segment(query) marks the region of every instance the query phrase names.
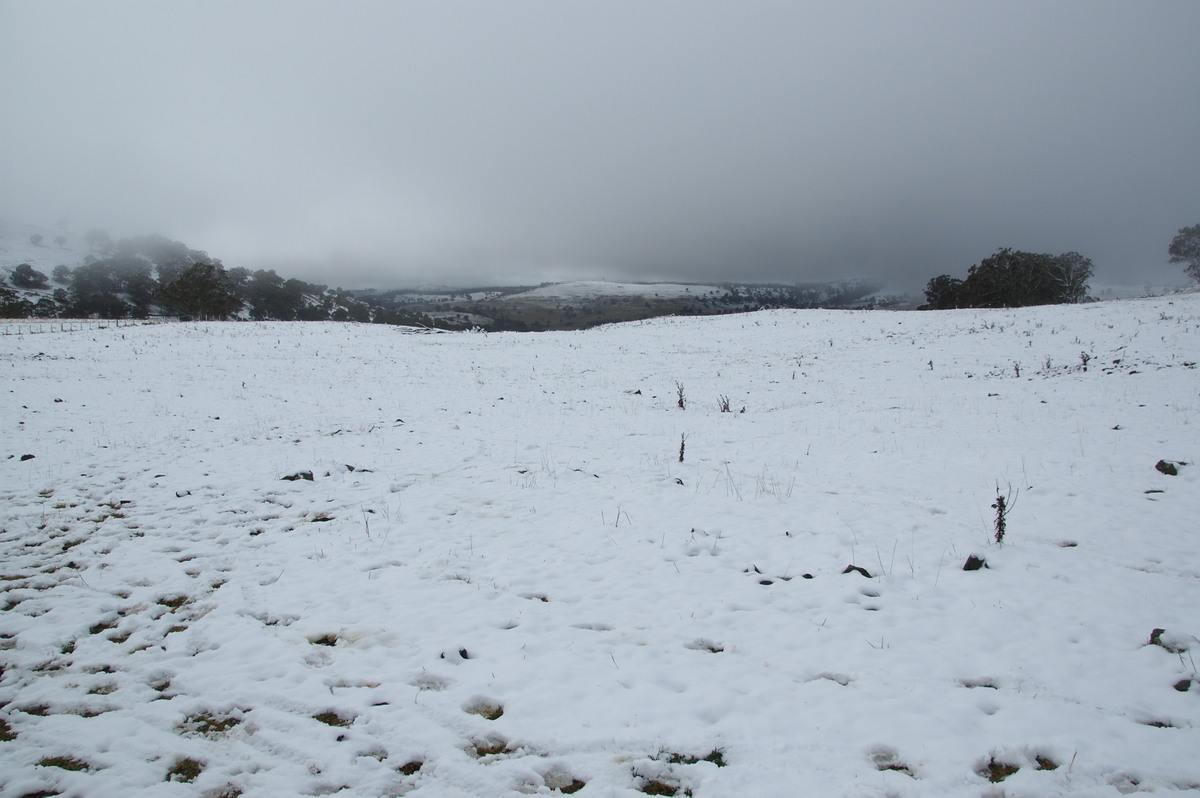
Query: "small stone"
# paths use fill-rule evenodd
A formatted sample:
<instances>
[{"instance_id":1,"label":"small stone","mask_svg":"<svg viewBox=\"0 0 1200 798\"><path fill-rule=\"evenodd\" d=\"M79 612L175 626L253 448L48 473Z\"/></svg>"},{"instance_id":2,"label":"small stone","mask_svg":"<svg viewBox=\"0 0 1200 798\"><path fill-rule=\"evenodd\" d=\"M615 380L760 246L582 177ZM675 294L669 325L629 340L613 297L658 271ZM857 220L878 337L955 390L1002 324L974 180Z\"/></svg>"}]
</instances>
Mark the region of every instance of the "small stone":
<instances>
[{"instance_id":1,"label":"small stone","mask_svg":"<svg viewBox=\"0 0 1200 798\"><path fill-rule=\"evenodd\" d=\"M20 461L27 461L33 459L35 459L35 455L31 454L25 454L20 457Z\"/></svg>"},{"instance_id":2,"label":"small stone","mask_svg":"<svg viewBox=\"0 0 1200 798\"><path fill-rule=\"evenodd\" d=\"M965 571L974 571L989 567L987 564L986 560L975 555L970 555L964 564L963 569Z\"/></svg>"},{"instance_id":3,"label":"small stone","mask_svg":"<svg viewBox=\"0 0 1200 798\"><path fill-rule=\"evenodd\" d=\"M872 578L870 573L864 568L853 565L848 565L842 573L844 574L857 573L867 578Z\"/></svg>"},{"instance_id":4,"label":"small stone","mask_svg":"<svg viewBox=\"0 0 1200 798\"><path fill-rule=\"evenodd\" d=\"M282 480L291 481L303 480L314 481L314 476L312 471L308 470L309 471L302 471L283 477Z\"/></svg>"},{"instance_id":5,"label":"small stone","mask_svg":"<svg viewBox=\"0 0 1200 798\"><path fill-rule=\"evenodd\" d=\"M1171 476L1178 476L1178 464L1170 461L1163 460L1159 460L1156 464L1155 468L1161 473Z\"/></svg>"}]
</instances>

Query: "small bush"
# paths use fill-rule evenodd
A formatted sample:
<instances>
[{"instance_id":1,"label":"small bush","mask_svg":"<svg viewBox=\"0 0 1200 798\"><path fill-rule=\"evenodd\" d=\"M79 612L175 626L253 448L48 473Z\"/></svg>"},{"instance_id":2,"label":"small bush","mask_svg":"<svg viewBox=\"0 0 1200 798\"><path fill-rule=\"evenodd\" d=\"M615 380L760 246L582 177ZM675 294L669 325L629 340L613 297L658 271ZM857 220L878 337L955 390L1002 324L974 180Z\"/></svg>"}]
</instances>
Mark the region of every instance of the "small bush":
<instances>
[{"instance_id":1,"label":"small bush","mask_svg":"<svg viewBox=\"0 0 1200 798\"><path fill-rule=\"evenodd\" d=\"M14 268L11 274L11 281L13 285L20 288L33 289L43 289L48 288L47 276L43 273L35 269L29 264L23 263Z\"/></svg>"},{"instance_id":2,"label":"small bush","mask_svg":"<svg viewBox=\"0 0 1200 798\"><path fill-rule=\"evenodd\" d=\"M996 511L993 526L995 542L999 545L1003 544L1007 528L1007 517L1015 504L1015 496L1010 490L1007 495L1001 494L997 488L996 502L990 506Z\"/></svg>"}]
</instances>

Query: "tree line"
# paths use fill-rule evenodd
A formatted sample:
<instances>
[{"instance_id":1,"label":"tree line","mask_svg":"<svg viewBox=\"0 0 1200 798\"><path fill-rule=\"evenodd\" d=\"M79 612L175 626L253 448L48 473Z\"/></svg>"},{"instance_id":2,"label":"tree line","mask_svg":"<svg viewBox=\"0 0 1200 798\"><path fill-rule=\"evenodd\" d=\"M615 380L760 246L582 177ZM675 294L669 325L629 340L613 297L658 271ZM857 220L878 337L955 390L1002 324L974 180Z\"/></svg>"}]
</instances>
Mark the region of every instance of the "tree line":
<instances>
[{"instance_id":1,"label":"tree line","mask_svg":"<svg viewBox=\"0 0 1200 798\"><path fill-rule=\"evenodd\" d=\"M56 266L49 276L27 264L20 264L10 273L13 287L43 294L35 300L21 296L15 291L0 285L0 317L142 319L156 314L219 320L241 315L257 320L331 320L432 326L436 322L401 310L375 307L357 299L349 292L278 275L274 270L226 269L219 259L161 236L137 236L113 242L103 233L95 230L85 237L93 251L79 267Z\"/></svg>"},{"instance_id":2,"label":"tree line","mask_svg":"<svg viewBox=\"0 0 1200 798\"><path fill-rule=\"evenodd\" d=\"M454 327L451 322L416 310L365 302L349 292L278 275L274 270L226 269L219 259L161 236L137 236L114 242L102 231L91 231L84 237L93 251L78 268L57 265L49 276L24 262L13 269L10 279L13 287L41 294L32 300L0 284L0 318L143 318L153 315L173 315L201 319L251 318L257 320L323 320ZM1003 248L969 269L965 280L945 274L930 279L921 309L994 308L1085 302L1094 267L1091 260L1075 252L1052 255ZM735 286L721 302L725 307L743 300L747 307L810 307L843 305L870 292L852 281L819 288L775 287L748 289L744 296ZM1184 263L1184 273L1200 282L1200 224L1180 229L1168 247L1169 263ZM729 312L729 306L716 310L702 306L708 299L700 298L694 312ZM511 329L532 329L515 319Z\"/></svg>"},{"instance_id":3,"label":"tree line","mask_svg":"<svg viewBox=\"0 0 1200 798\"><path fill-rule=\"evenodd\" d=\"M1092 261L1076 252L1054 255L1026 252L1003 248L969 269L965 280L943 274L930 280L925 290L926 302L921 309L998 308L1082 302L1086 299L1089 282L1094 272Z\"/></svg>"},{"instance_id":4,"label":"tree line","mask_svg":"<svg viewBox=\"0 0 1200 798\"><path fill-rule=\"evenodd\" d=\"M925 290L926 303L920 309L995 308L1082 302L1087 299L1088 285L1094 271L1092 261L1076 252L1054 255L1026 252L1003 248L969 269L965 280L944 274L930 279ZM1180 229L1168 247L1169 263L1184 263L1184 273L1200 283L1200 224Z\"/></svg>"}]
</instances>

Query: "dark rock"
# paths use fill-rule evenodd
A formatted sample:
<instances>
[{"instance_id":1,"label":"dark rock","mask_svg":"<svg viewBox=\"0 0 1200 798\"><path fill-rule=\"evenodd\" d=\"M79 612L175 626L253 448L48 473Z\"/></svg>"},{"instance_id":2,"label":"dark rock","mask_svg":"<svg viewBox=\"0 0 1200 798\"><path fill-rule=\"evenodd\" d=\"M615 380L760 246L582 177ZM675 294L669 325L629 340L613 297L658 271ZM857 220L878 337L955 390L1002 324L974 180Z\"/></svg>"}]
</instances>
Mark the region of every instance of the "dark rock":
<instances>
[{"instance_id":1,"label":"dark rock","mask_svg":"<svg viewBox=\"0 0 1200 798\"><path fill-rule=\"evenodd\" d=\"M1175 690L1181 692L1186 692L1190 689L1192 682L1191 678L1181 680L1173 685Z\"/></svg>"},{"instance_id":2,"label":"dark rock","mask_svg":"<svg viewBox=\"0 0 1200 798\"><path fill-rule=\"evenodd\" d=\"M1182 464L1164 460L1161 460L1156 463L1155 468L1161 473L1172 476L1178 476L1178 466Z\"/></svg>"},{"instance_id":3,"label":"dark rock","mask_svg":"<svg viewBox=\"0 0 1200 798\"><path fill-rule=\"evenodd\" d=\"M294 474L283 477L282 479L288 481L294 481L301 480L314 481L314 476L312 471L301 471Z\"/></svg>"},{"instance_id":4,"label":"dark rock","mask_svg":"<svg viewBox=\"0 0 1200 798\"><path fill-rule=\"evenodd\" d=\"M974 571L989 567L985 559L978 557L974 555L970 555L965 562L963 568L964 571Z\"/></svg>"},{"instance_id":5,"label":"dark rock","mask_svg":"<svg viewBox=\"0 0 1200 798\"><path fill-rule=\"evenodd\" d=\"M844 574L857 573L867 578L872 578L870 573L864 568L853 565L848 565L842 573Z\"/></svg>"},{"instance_id":6,"label":"dark rock","mask_svg":"<svg viewBox=\"0 0 1200 798\"><path fill-rule=\"evenodd\" d=\"M1179 654L1188 650L1188 644L1181 638L1177 635L1167 634L1165 629L1159 628L1154 628L1151 633L1148 644L1158 646L1173 654Z\"/></svg>"},{"instance_id":7,"label":"dark rock","mask_svg":"<svg viewBox=\"0 0 1200 798\"><path fill-rule=\"evenodd\" d=\"M31 454L25 454L20 457L20 461L29 461L27 460L35 459L35 455Z\"/></svg>"}]
</instances>

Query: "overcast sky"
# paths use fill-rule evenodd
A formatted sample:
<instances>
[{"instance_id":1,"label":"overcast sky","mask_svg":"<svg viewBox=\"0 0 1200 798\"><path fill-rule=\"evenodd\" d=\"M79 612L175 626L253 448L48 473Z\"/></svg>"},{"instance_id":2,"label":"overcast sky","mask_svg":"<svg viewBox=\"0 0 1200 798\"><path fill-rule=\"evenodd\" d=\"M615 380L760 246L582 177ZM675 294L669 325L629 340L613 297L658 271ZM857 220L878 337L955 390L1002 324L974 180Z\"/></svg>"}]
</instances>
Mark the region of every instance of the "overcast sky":
<instances>
[{"instance_id":1,"label":"overcast sky","mask_svg":"<svg viewBox=\"0 0 1200 798\"><path fill-rule=\"evenodd\" d=\"M77 229L103 227L115 236L157 232L238 265L348 287L587 279L804 281L878 276L894 289L918 290L940 272L958 275L1000 246L1056 253L1075 249L1096 262L1096 282L1184 282L1181 267L1166 265L1166 247L1178 228L1200 222L1200 1L812 2L604 0L600 2L118 1L0 0L0 217L45 225L67 216Z\"/></svg>"}]
</instances>

